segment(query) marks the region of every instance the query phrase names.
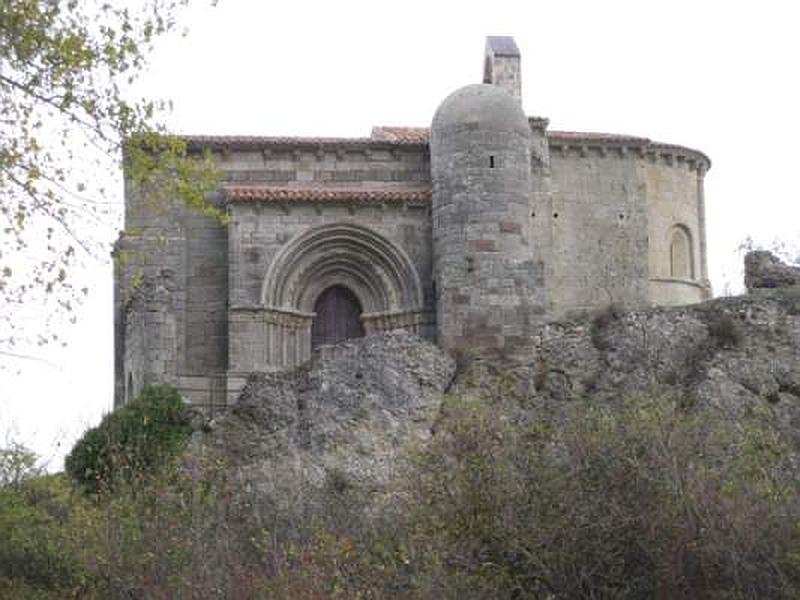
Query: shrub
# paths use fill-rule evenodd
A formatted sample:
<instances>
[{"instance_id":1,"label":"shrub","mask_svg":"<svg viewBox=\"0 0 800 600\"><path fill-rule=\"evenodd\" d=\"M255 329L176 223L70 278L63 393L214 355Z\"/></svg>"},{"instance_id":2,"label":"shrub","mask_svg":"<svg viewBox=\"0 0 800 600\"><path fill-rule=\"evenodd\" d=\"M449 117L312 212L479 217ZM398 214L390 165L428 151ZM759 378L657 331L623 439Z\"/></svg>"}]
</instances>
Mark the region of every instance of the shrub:
<instances>
[{"instance_id":1,"label":"shrub","mask_svg":"<svg viewBox=\"0 0 800 600\"><path fill-rule=\"evenodd\" d=\"M593 345L597 350L606 351L610 349L609 342L607 338L607 329L616 321L620 318L623 313L622 307L618 304L612 302L603 308L596 311L592 318L590 328L590 337Z\"/></svg>"},{"instance_id":2,"label":"shrub","mask_svg":"<svg viewBox=\"0 0 800 600\"><path fill-rule=\"evenodd\" d=\"M121 483L131 483L158 470L159 466L173 459L184 446L191 431L188 410L175 389L168 385L147 386L139 397L105 416L99 426L88 430L75 445L65 460L65 470L70 477L86 491L93 493L112 488Z\"/></svg>"},{"instance_id":3,"label":"shrub","mask_svg":"<svg viewBox=\"0 0 800 600\"><path fill-rule=\"evenodd\" d=\"M100 503L77 494L66 518L57 517L60 504L47 494L29 494L25 504L0 503L0 518L14 507L16 523L29 523L30 532L6 527L0 536L13 541L1 559L16 570L0 570L0 597L37 598L31 591L81 586L82 597L119 597L460 598L778 598L800 598L800 498L798 465L792 439L766 403L735 419L719 410L684 403L680 397L655 394L607 404L583 400L537 404L522 402L500 388L485 398L474 391L448 401L434 435L409 455L385 490L364 489L357 477L328 466L321 488L305 488L284 505L263 497L257 486L249 486L215 452L204 454L195 468L163 471L140 486L119 486ZM26 515L32 504L63 524L52 531ZM74 569L74 551L63 539L67 530L76 537L82 571ZM42 477L7 490L27 489Z\"/></svg>"},{"instance_id":4,"label":"shrub","mask_svg":"<svg viewBox=\"0 0 800 600\"><path fill-rule=\"evenodd\" d=\"M34 599L75 597L76 592L83 584L86 574L79 557L78 545L69 524L69 518L73 511L68 484L62 476L43 476L29 479L16 485L0 489L0 592L2 598Z\"/></svg>"},{"instance_id":5,"label":"shrub","mask_svg":"<svg viewBox=\"0 0 800 600\"><path fill-rule=\"evenodd\" d=\"M615 406L579 401L565 407L542 408L515 420L507 407L465 402L424 455L413 486L408 525L419 569L416 579L421 596L473 598L722 598L743 597L796 598L800 592L800 566L795 549L800 548L798 474L790 442L766 408L735 424L710 410L686 410L678 399L667 397L635 398Z\"/></svg>"},{"instance_id":6,"label":"shrub","mask_svg":"<svg viewBox=\"0 0 800 600\"><path fill-rule=\"evenodd\" d=\"M707 325L710 339L714 341L718 347L723 348L732 349L741 345L743 341L743 334L741 326L734 317L727 313L711 313L708 318Z\"/></svg>"}]
</instances>

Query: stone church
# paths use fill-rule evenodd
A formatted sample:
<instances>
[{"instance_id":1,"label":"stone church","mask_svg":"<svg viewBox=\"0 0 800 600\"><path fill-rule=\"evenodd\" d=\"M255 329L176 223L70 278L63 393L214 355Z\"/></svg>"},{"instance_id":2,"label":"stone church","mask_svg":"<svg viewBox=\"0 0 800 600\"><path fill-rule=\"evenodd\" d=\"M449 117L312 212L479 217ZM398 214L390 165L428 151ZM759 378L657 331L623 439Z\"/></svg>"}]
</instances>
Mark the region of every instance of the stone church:
<instances>
[{"instance_id":1,"label":"stone church","mask_svg":"<svg viewBox=\"0 0 800 600\"><path fill-rule=\"evenodd\" d=\"M543 322L615 303L628 307L693 303L711 297L707 273L703 180L711 161L698 150L626 135L551 131L546 118L526 116L521 105L520 53L512 37L488 37L482 82L458 89L442 101L428 128L378 126L363 138L249 137L185 137L191 151L212 151L225 183L212 200L228 212L228 223L199 214L167 198L155 203L126 188L125 229L115 251L128 259L118 262L115 277L116 405L137 394L143 385L164 381L176 385L188 401L214 409L234 400L249 372L289 369L307 361L315 347L354 337L401 328L431 339L448 351L523 353L530 350L536 327Z\"/></svg>"}]
</instances>

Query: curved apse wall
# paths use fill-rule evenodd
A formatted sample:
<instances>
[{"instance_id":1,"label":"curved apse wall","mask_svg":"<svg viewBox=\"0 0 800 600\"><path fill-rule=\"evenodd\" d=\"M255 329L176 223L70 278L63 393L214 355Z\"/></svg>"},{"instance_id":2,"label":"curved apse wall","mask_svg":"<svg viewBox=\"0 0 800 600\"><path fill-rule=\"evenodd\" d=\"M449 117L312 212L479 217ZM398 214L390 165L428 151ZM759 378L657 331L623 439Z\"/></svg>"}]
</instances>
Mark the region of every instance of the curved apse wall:
<instances>
[{"instance_id":1,"label":"curved apse wall","mask_svg":"<svg viewBox=\"0 0 800 600\"><path fill-rule=\"evenodd\" d=\"M666 305L686 304L703 301L712 295L708 281L705 242L703 180L709 161L698 153L688 150L684 153L675 152L674 147L661 147L654 145L642 159L642 171L647 194L650 281L649 298L652 303Z\"/></svg>"},{"instance_id":2,"label":"curved apse wall","mask_svg":"<svg viewBox=\"0 0 800 600\"><path fill-rule=\"evenodd\" d=\"M645 138L608 134L592 134L548 131L552 188L552 204L537 206L533 212L537 221L543 219L551 245L548 275L549 309L557 314L596 308L613 302L631 306L646 304L683 304L697 302L710 297L706 268L703 193L703 177L710 163L702 153L684 147L653 143ZM683 236L675 241L676 231Z\"/></svg>"}]
</instances>

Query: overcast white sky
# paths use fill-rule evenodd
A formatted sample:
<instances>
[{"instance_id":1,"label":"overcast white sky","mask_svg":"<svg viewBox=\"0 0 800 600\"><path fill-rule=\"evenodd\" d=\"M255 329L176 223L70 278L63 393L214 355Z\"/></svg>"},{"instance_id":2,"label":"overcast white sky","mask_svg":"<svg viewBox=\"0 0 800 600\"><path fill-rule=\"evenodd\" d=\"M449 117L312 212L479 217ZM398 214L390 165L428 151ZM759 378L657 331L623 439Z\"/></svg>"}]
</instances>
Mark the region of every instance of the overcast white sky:
<instances>
[{"instance_id":1,"label":"overcast white sky","mask_svg":"<svg viewBox=\"0 0 800 600\"><path fill-rule=\"evenodd\" d=\"M800 93L797 74L800 51L797 2L774 0L754 2L585 0L460 2L405 0L401 2L222 0L215 9L199 5L187 15L188 36L162 43L137 91L174 100L169 125L179 133L364 136L375 124L427 126L440 100L460 86L480 81L485 35L514 35L522 54L524 108L528 114L549 117L551 129L625 133L697 148L709 155L713 164L706 181L709 264L716 295L741 288L737 245L748 236L767 245L777 238L795 247L800 241L800 199L797 188ZM62 329L69 346L33 351L45 360L8 362L0 374L0 435L8 431L49 459L54 469L77 436L112 406L112 312L110 263L90 260L75 277L91 283L91 293L74 326ZM111 222L102 236L111 241L121 224Z\"/></svg>"}]
</instances>

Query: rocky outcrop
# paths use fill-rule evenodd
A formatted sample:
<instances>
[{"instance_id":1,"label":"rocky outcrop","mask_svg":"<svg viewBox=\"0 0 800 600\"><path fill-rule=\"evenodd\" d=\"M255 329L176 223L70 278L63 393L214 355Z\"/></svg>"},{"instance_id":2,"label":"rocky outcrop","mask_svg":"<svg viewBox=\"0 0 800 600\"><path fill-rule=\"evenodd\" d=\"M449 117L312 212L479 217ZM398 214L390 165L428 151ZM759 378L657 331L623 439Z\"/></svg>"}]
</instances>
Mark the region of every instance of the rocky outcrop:
<instances>
[{"instance_id":1,"label":"rocky outcrop","mask_svg":"<svg viewBox=\"0 0 800 600\"><path fill-rule=\"evenodd\" d=\"M787 265L769 251L758 250L748 252L745 258L745 285L748 290L768 288L766 289L788 287L800 285L800 266Z\"/></svg>"},{"instance_id":2,"label":"rocky outcrop","mask_svg":"<svg viewBox=\"0 0 800 600\"><path fill-rule=\"evenodd\" d=\"M431 343L409 333L400 331L381 335L373 335L317 349L311 362L294 370L275 373L255 373L250 376L237 404L220 420L211 434L196 434L195 451L211 451L223 456L247 488L288 507L327 485L357 485L363 489L378 490L391 478L396 466L396 458L410 443L423 442L430 436L445 391L451 383L455 372L454 362Z\"/></svg>"},{"instance_id":3,"label":"rocky outcrop","mask_svg":"<svg viewBox=\"0 0 800 600\"><path fill-rule=\"evenodd\" d=\"M407 449L424 445L436 431L437 419L446 418L446 390L457 403L461 394L514 396L515 418L536 414L528 408L545 405L556 406L581 398L613 403L633 394L672 393L688 403L703 403L734 419L758 404L777 412L787 426L800 432L800 289L760 290L743 297L719 299L692 306L625 312L613 308L568 321L547 324L537 333L535 358L519 364L478 359L460 364L457 375L453 361L431 344L405 332L376 335L319 349L309 364L289 372L251 375L238 403L224 416L212 434L197 433L197 446L223 454L244 488L285 507L298 506L311 492L332 485L352 485L378 495L393 478Z\"/></svg>"},{"instance_id":4,"label":"rocky outcrop","mask_svg":"<svg viewBox=\"0 0 800 600\"><path fill-rule=\"evenodd\" d=\"M758 293L736 298L719 299L692 306L625 313L608 310L584 320L547 325L540 334L537 362L528 378L535 386L537 395L562 400L589 396L602 402L655 389L669 390L693 401L713 404L733 411L745 408L748 403L766 401L778 406L791 406L791 410L800 409L800 292Z\"/></svg>"}]
</instances>

